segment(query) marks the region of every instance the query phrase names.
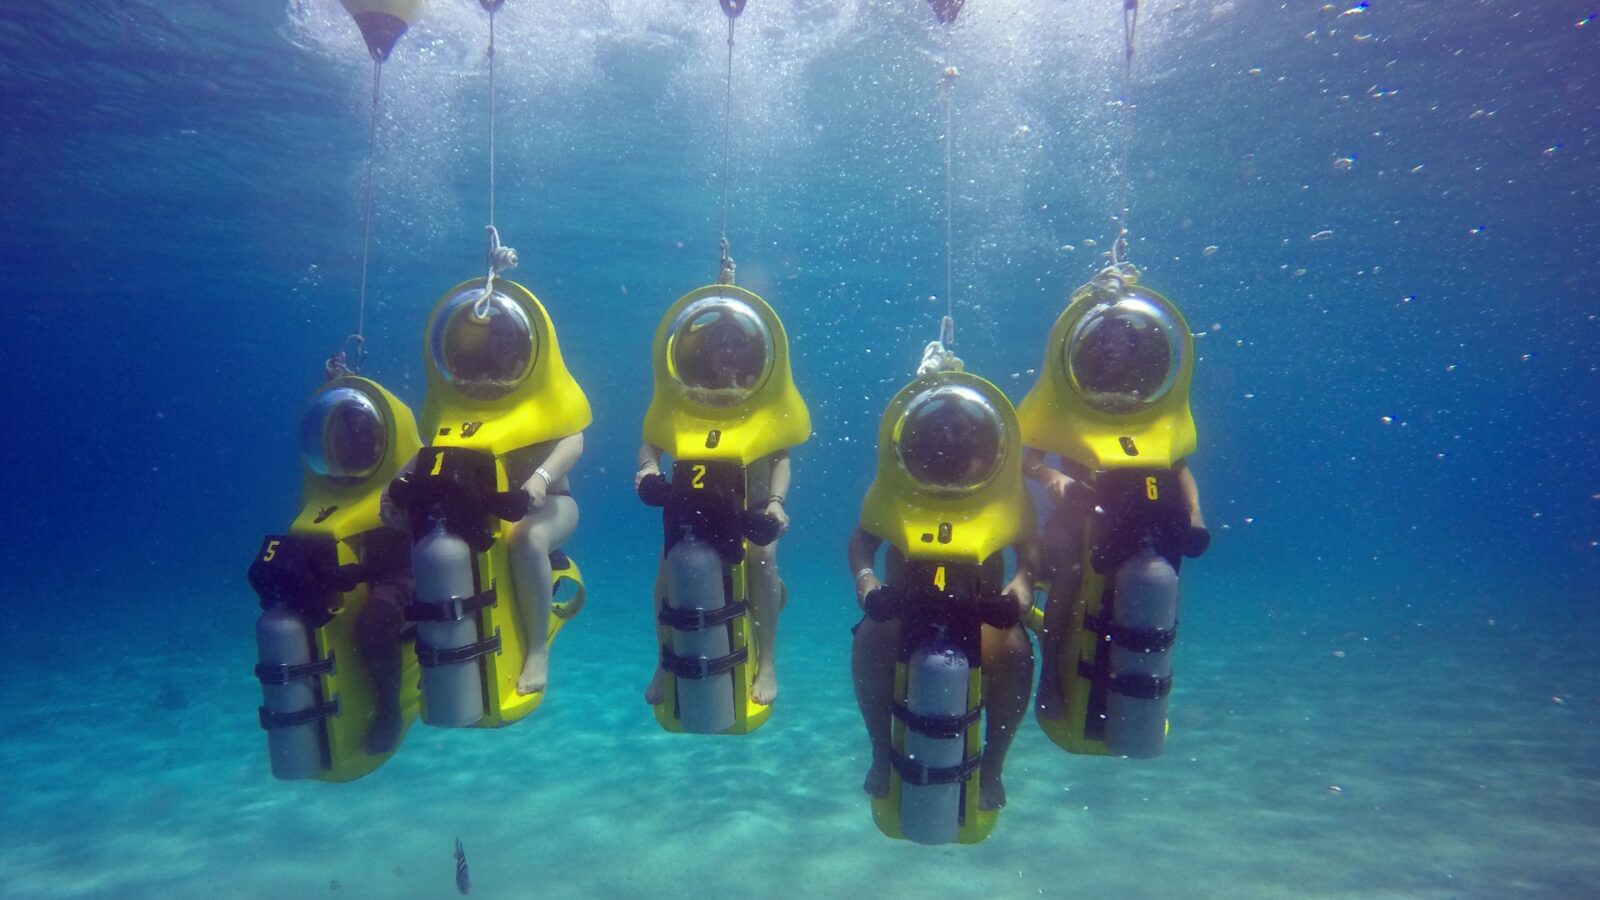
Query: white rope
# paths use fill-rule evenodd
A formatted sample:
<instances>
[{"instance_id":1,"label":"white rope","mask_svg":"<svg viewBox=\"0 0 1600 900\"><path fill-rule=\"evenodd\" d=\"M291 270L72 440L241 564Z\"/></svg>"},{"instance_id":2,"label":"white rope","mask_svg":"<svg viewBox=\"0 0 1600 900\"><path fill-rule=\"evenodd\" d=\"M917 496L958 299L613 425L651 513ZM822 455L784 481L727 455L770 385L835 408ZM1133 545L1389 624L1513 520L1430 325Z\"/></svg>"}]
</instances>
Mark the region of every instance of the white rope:
<instances>
[{"instance_id":1,"label":"white rope","mask_svg":"<svg viewBox=\"0 0 1600 900\"><path fill-rule=\"evenodd\" d=\"M490 314L490 300L494 293L494 282L501 272L514 268L519 262L515 249L501 244L497 228L491 225L486 228L489 239L489 267L482 292L474 304L473 315L480 319Z\"/></svg>"},{"instance_id":2,"label":"white rope","mask_svg":"<svg viewBox=\"0 0 1600 900\"><path fill-rule=\"evenodd\" d=\"M1122 95L1119 105L1119 139L1120 147L1119 176L1119 211L1117 217L1118 233L1113 241L1110 256L1113 267L1125 264L1130 236L1129 222L1130 194L1129 150L1131 142L1131 118L1133 114L1132 92L1135 39L1138 16L1138 0L1124 0L1123 8L1124 40L1124 65Z\"/></svg>"},{"instance_id":3,"label":"white rope","mask_svg":"<svg viewBox=\"0 0 1600 900\"><path fill-rule=\"evenodd\" d=\"M733 86L732 72L735 22L736 13L729 13L728 22L724 120L724 152L721 193L720 256L718 284L733 284L736 266L729 253L729 244L727 233L728 204L731 162L731 97Z\"/></svg>"},{"instance_id":4,"label":"white rope","mask_svg":"<svg viewBox=\"0 0 1600 900\"><path fill-rule=\"evenodd\" d=\"M489 239L488 268L482 292L474 303L473 315L480 320L491 313L490 302L494 294L496 278L503 272L515 267L519 261L514 247L502 245L495 221L496 173L495 150L496 146L495 31L495 8L489 8L489 41L487 51L489 75L488 202L489 223L486 227Z\"/></svg>"},{"instance_id":5,"label":"white rope","mask_svg":"<svg viewBox=\"0 0 1600 900\"><path fill-rule=\"evenodd\" d=\"M358 294L358 317L355 331L345 343L355 342L355 350L347 371L358 373L366 355L364 344L364 315L369 266L373 210L375 156L377 152L377 136L382 65L375 57L374 62L369 130L369 149L366 166L363 206L363 234L361 254L361 271Z\"/></svg>"},{"instance_id":6,"label":"white rope","mask_svg":"<svg viewBox=\"0 0 1600 900\"><path fill-rule=\"evenodd\" d=\"M946 316L941 320L940 339L928 343L925 347L917 371L918 377L944 371L963 371L963 361L948 347L954 343L954 323L952 317Z\"/></svg>"}]
</instances>

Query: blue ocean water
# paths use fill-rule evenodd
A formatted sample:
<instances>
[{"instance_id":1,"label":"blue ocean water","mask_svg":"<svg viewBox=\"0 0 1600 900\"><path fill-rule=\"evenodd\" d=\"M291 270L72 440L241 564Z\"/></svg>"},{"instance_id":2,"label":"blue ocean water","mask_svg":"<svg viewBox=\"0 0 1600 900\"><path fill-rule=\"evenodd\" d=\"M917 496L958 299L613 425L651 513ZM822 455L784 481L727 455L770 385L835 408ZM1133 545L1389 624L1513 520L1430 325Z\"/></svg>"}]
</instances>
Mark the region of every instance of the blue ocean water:
<instances>
[{"instance_id":1,"label":"blue ocean water","mask_svg":"<svg viewBox=\"0 0 1600 900\"><path fill-rule=\"evenodd\" d=\"M584 519L569 548L590 575L591 607L555 647L552 699L532 720L490 735L415 729L394 762L351 786L273 783L256 721L248 562L262 534L284 528L297 507L296 421L329 352L355 323L371 65L353 24L333 0L249 4L97 2L9 8L0 21L0 184L7 417L16 424L0 465L13 504L0 635L0 893L9 896L444 896L454 837L467 842L479 894L493 896L918 895L952 888L1021 897L1099 889L1134 896L1584 896L1600 893L1594 600L1600 599L1600 478L1596 477L1600 232L1600 19L1579 2L1280 3L1240 0L1142 4L1131 137L1133 259L1197 332L1195 467L1215 544L1186 574L1169 753L1140 764L1066 757L1027 722L1007 774L1011 805L985 845L927 850L881 838L858 788L867 750L849 691L847 627L857 618L842 548L872 473L875 424L944 312L943 125L936 95L945 52L961 73L953 92L955 315L962 358L1019 402L1040 368L1045 332L1112 239L1122 39L1120 4L972 0L946 36L918 0L752 0L736 31L729 233L742 284L770 299L785 321L816 434L795 456L794 527L779 556L794 597L781 636L782 697L771 724L746 740L708 741L661 735L638 697L653 661L648 603L655 520L631 495L633 455L649 393L649 339L669 302L716 276L726 22L710 0L613 0L553 8L511 0L498 19L497 219L596 413L574 484ZM364 372L421 408L421 323L442 291L481 272L487 205L486 18L474 2L432 0L383 70Z\"/></svg>"}]
</instances>

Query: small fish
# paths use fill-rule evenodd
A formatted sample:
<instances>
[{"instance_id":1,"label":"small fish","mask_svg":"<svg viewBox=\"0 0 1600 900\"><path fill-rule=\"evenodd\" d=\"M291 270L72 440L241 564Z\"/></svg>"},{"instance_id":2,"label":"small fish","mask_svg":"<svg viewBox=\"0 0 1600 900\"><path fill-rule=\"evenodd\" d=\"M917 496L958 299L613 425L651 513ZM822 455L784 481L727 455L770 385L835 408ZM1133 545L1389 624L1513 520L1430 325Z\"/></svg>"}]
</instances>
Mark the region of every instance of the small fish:
<instances>
[{"instance_id":1,"label":"small fish","mask_svg":"<svg viewBox=\"0 0 1600 900\"><path fill-rule=\"evenodd\" d=\"M455 842L456 884L460 894L465 895L470 894L471 886L470 873L462 843L458 837Z\"/></svg>"}]
</instances>

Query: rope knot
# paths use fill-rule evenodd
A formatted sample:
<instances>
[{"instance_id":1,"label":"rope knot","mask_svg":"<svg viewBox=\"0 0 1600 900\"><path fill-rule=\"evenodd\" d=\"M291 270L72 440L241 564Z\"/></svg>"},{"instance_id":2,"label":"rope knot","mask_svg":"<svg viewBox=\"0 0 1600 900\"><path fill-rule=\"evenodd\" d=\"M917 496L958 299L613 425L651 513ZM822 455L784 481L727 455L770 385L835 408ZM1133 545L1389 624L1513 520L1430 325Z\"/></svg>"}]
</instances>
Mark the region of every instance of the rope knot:
<instances>
[{"instance_id":1,"label":"rope knot","mask_svg":"<svg viewBox=\"0 0 1600 900\"><path fill-rule=\"evenodd\" d=\"M925 347L917 371L918 377L944 371L963 371L964 365L961 359L949 348L954 342L954 319L948 315L943 317L940 324L939 339L929 342Z\"/></svg>"}]
</instances>

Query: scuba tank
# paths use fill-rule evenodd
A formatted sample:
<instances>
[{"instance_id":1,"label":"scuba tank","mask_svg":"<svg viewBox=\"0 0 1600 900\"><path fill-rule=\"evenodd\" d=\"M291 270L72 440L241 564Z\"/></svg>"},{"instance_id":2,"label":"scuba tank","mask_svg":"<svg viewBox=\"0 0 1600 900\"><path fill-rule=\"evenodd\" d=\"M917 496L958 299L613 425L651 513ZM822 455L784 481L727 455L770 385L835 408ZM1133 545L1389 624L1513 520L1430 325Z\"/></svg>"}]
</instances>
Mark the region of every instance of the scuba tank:
<instances>
[{"instance_id":1,"label":"scuba tank","mask_svg":"<svg viewBox=\"0 0 1600 900\"><path fill-rule=\"evenodd\" d=\"M280 780L294 780L312 777L325 768L320 718L314 715L319 710L317 672L308 670L314 656L311 631L301 617L285 603L276 603L264 610L258 620L256 630L259 663L256 671L262 682L263 701L261 719L267 733L272 775Z\"/></svg>"},{"instance_id":2,"label":"scuba tank","mask_svg":"<svg viewBox=\"0 0 1600 900\"><path fill-rule=\"evenodd\" d=\"M1171 563L1146 542L1115 571L1111 638L1108 643L1110 683L1106 701L1105 744L1112 754L1136 758L1158 757L1163 749L1172 670L1171 651L1176 628L1179 599L1179 578Z\"/></svg>"},{"instance_id":3,"label":"scuba tank","mask_svg":"<svg viewBox=\"0 0 1600 900\"><path fill-rule=\"evenodd\" d=\"M764 546L777 539L778 523L763 513L741 510L743 467L712 463L679 463L686 474L672 482L657 473L642 480L637 491L647 505L662 508L665 538L666 598L657 620L661 626L660 664L673 678L672 704L658 705L658 720L666 713L670 730L701 734L744 733L763 722L767 707L758 707L761 717L752 724L745 687L754 661L747 637L749 605L740 595L744 581L745 541ZM743 722L740 715L741 704L746 705Z\"/></svg>"},{"instance_id":4,"label":"scuba tank","mask_svg":"<svg viewBox=\"0 0 1600 900\"><path fill-rule=\"evenodd\" d=\"M482 610L497 603L494 581L481 575L479 559L497 540L489 524L492 517L507 521L519 521L529 510L529 497L521 490L496 491L496 459L488 452L454 447L426 447L418 453L416 470L391 482L390 496L404 512L413 530L412 567L417 602L407 612L417 623L416 657L422 668L423 721L443 728L477 725L490 710L486 693L485 658L502 650L500 633L484 634Z\"/></svg>"},{"instance_id":5,"label":"scuba tank","mask_svg":"<svg viewBox=\"0 0 1600 900\"><path fill-rule=\"evenodd\" d=\"M713 624L714 614L727 606L722 559L710 545L691 535L678 541L667 555L667 607L675 613L666 623L671 627L671 650L680 659L718 660L727 657L731 650L728 632L719 621ZM695 673L677 672L679 716L685 731L692 733L719 733L731 727L735 722L733 675L731 668L712 674L708 666Z\"/></svg>"},{"instance_id":6,"label":"scuba tank","mask_svg":"<svg viewBox=\"0 0 1600 900\"><path fill-rule=\"evenodd\" d=\"M905 708L914 715L954 720L968 712L969 662L960 647L942 635L935 635L915 649L908 664ZM900 828L905 838L921 844L953 843L959 838L963 782L950 781L931 784L903 783L900 810ZM904 743L906 759L931 769L951 769L965 762L965 734L961 730L953 734L931 734L907 727Z\"/></svg>"},{"instance_id":7,"label":"scuba tank","mask_svg":"<svg viewBox=\"0 0 1600 900\"><path fill-rule=\"evenodd\" d=\"M448 531L442 519L436 519L431 530L418 539L411 550L417 603L432 606L437 615L417 622L419 644L445 654L475 645L479 639L476 610L467 611L459 601L474 597L473 551L466 541ZM472 724L484 715L485 705L478 659L468 659L456 662L441 661L422 667L423 717L427 724L444 727L464 727Z\"/></svg>"}]
</instances>

